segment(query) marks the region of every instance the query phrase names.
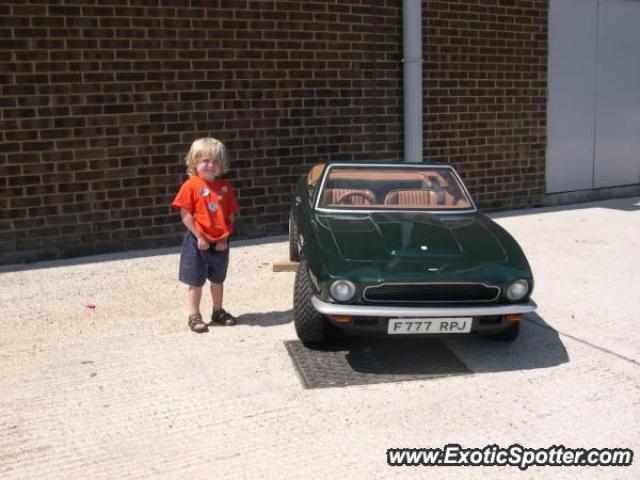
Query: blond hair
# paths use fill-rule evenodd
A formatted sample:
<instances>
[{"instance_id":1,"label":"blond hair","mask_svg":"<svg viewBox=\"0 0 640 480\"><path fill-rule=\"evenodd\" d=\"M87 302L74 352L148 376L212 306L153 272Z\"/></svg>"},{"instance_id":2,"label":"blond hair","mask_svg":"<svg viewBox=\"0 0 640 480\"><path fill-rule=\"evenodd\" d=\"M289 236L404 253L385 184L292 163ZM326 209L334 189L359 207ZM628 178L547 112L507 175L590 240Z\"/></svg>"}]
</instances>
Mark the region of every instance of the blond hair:
<instances>
[{"instance_id":1,"label":"blond hair","mask_svg":"<svg viewBox=\"0 0 640 480\"><path fill-rule=\"evenodd\" d=\"M201 157L208 155L213 159L219 161L221 165L222 174L228 172L229 168L229 162L226 154L226 150L224 144L215 138L209 137L205 137L197 139L193 142L185 158L185 162L188 175L192 176L196 174L196 164Z\"/></svg>"}]
</instances>

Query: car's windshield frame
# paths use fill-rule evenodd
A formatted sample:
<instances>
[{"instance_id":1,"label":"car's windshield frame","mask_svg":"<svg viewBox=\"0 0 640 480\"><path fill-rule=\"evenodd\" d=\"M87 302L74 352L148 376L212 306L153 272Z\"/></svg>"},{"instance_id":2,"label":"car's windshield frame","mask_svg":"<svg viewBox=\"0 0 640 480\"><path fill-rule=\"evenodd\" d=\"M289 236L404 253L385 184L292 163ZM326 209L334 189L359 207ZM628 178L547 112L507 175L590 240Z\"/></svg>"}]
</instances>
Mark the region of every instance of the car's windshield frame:
<instances>
[{"instance_id":1,"label":"car's windshield frame","mask_svg":"<svg viewBox=\"0 0 640 480\"><path fill-rule=\"evenodd\" d=\"M454 168L449 165L426 164L422 163L417 164L405 163L401 164L395 163L332 163L325 166L319 188L315 188L313 206L315 211L331 213L365 213L382 212L386 213L395 212L424 212L449 215L454 214L467 214L477 212L477 208L464 183ZM458 209L446 208L426 208L422 207L416 208L349 208L349 206L341 207L324 207L320 205L327 180L330 176L331 170L337 167L344 167L367 170L376 169L393 169L404 170L408 169L429 170L439 169L446 170L457 180L469 203L470 208L462 208Z\"/></svg>"}]
</instances>

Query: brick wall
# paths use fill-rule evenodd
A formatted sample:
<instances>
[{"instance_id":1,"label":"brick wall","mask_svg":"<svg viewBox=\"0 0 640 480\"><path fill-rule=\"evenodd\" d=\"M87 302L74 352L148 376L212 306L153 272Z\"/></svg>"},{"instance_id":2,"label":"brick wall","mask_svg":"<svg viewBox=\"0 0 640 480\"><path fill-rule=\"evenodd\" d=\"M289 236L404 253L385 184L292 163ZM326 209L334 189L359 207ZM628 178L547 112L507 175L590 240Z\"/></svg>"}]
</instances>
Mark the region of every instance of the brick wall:
<instances>
[{"instance_id":1,"label":"brick wall","mask_svg":"<svg viewBox=\"0 0 640 480\"><path fill-rule=\"evenodd\" d=\"M548 0L429 0L423 2L423 54L424 130L425 158L449 162L455 165L481 208L492 209L538 205L545 190L547 51Z\"/></svg>"},{"instance_id":2,"label":"brick wall","mask_svg":"<svg viewBox=\"0 0 640 480\"><path fill-rule=\"evenodd\" d=\"M194 138L211 134L227 143L233 167L228 177L237 188L241 211L240 234L246 237L284 231L292 186L309 165L328 159L402 159L402 0L369 1L133 0L68 0L64 2L3 2L0 6L0 132L0 263L175 244L184 228L168 206L184 176L183 157ZM483 207L495 208L534 204L544 185L546 54L546 0L432 1L423 1L425 106L425 157L455 163Z\"/></svg>"}]
</instances>

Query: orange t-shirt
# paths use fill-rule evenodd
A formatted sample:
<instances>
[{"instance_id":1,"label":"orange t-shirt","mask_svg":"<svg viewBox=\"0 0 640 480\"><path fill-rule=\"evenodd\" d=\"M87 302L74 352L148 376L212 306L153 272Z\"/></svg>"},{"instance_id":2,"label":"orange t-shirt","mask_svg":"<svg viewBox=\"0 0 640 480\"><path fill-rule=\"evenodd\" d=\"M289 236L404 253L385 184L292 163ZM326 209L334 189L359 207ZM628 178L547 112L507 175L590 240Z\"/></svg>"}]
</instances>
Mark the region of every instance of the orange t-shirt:
<instances>
[{"instance_id":1,"label":"orange t-shirt","mask_svg":"<svg viewBox=\"0 0 640 480\"><path fill-rule=\"evenodd\" d=\"M210 241L216 241L227 237L231 234L233 227L229 220L228 216L237 213L239 209L234 192L229 182L219 178L210 183L199 177L194 175L184 182L172 203L172 207L178 210L184 208L192 213L196 229Z\"/></svg>"}]
</instances>

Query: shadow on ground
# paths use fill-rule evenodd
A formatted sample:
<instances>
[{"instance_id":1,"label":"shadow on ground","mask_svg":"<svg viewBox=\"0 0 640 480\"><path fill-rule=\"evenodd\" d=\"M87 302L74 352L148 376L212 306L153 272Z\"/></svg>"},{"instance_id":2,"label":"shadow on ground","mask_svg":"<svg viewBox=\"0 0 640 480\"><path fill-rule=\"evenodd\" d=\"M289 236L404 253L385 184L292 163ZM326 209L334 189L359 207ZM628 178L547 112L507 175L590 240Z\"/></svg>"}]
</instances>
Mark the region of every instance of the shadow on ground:
<instances>
[{"instance_id":1,"label":"shadow on ground","mask_svg":"<svg viewBox=\"0 0 640 480\"><path fill-rule=\"evenodd\" d=\"M268 327L280 325L291 322L292 318L292 311L290 308L289 310L277 312L257 313L244 314L237 317L237 325L248 325L253 326Z\"/></svg>"},{"instance_id":2,"label":"shadow on ground","mask_svg":"<svg viewBox=\"0 0 640 480\"><path fill-rule=\"evenodd\" d=\"M446 344L470 370L476 373L523 370L554 367L569 362L569 357L557 331L550 326L536 313L530 313L525 316L518 339L514 342L505 342L495 341L487 338L471 336L449 337L444 340Z\"/></svg>"},{"instance_id":3,"label":"shadow on ground","mask_svg":"<svg viewBox=\"0 0 640 480\"><path fill-rule=\"evenodd\" d=\"M285 344L305 388L312 388L431 379L452 375L547 368L569 362L568 354L556 331L550 327L536 314L529 314L523 322L520 336L515 342L507 343L477 336L417 337L355 337L339 339L328 345L310 348L297 341L289 341Z\"/></svg>"}]
</instances>

